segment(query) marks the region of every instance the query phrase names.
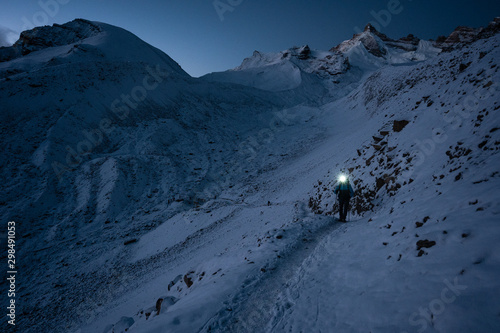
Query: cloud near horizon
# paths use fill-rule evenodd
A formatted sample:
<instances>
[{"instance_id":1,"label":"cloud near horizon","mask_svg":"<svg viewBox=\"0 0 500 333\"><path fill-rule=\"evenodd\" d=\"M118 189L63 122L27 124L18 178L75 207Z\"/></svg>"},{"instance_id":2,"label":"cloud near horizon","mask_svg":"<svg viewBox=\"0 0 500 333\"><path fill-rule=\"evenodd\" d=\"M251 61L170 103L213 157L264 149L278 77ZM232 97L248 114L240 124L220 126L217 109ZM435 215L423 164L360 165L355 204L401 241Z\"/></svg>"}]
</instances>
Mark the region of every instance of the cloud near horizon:
<instances>
[{"instance_id":1,"label":"cloud near horizon","mask_svg":"<svg viewBox=\"0 0 500 333\"><path fill-rule=\"evenodd\" d=\"M4 26L0 26L0 47L5 46L9 46L13 45L18 38L19 37L19 33L11 29Z\"/></svg>"}]
</instances>

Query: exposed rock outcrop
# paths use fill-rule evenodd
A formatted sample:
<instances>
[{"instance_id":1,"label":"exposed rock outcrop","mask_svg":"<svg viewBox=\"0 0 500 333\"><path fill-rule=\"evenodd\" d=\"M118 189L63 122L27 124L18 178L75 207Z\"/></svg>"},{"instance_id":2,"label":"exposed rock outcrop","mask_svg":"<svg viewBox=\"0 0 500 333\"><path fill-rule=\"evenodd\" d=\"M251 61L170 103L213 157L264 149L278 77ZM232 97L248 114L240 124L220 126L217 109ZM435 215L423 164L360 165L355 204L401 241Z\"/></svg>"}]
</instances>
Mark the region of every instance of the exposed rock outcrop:
<instances>
[{"instance_id":1,"label":"exposed rock outcrop","mask_svg":"<svg viewBox=\"0 0 500 333\"><path fill-rule=\"evenodd\" d=\"M20 35L20 37L16 43L9 47L4 47L0 48L0 62L8 61L28 54L37 51L51 47L73 44L79 41L95 35L101 31L99 27L88 20L80 19L76 19L63 25L56 24L49 26L37 27L33 29L24 31Z\"/></svg>"}]
</instances>

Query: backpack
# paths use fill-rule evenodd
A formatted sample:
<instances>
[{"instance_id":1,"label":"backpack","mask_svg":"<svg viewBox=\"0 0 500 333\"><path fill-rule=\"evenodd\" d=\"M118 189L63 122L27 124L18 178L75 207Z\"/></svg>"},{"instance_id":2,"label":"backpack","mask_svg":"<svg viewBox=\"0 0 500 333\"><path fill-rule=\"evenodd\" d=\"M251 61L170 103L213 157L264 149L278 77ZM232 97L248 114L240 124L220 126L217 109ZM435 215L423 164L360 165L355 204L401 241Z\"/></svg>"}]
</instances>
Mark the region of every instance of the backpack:
<instances>
[{"instance_id":1,"label":"backpack","mask_svg":"<svg viewBox=\"0 0 500 333\"><path fill-rule=\"evenodd\" d=\"M348 200L352 197L351 196L349 188L349 183L344 184L346 185L340 185L339 188L339 200Z\"/></svg>"}]
</instances>

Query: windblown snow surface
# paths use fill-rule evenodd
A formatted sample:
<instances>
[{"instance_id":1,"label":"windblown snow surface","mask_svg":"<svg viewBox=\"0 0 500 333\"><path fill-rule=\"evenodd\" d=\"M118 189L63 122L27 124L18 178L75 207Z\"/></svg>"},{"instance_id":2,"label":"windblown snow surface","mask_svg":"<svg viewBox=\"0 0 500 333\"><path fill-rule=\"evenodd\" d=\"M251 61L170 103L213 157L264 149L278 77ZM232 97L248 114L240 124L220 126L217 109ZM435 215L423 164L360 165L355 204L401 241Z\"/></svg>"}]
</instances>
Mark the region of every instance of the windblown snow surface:
<instances>
[{"instance_id":1,"label":"windblown snow surface","mask_svg":"<svg viewBox=\"0 0 500 333\"><path fill-rule=\"evenodd\" d=\"M342 44L341 50L321 51L295 48L276 54L256 54L236 69L198 79L190 78L171 58L124 30L101 23L77 20L66 25L67 41L58 33L57 43L20 55L21 46L4 51L10 59L0 63L0 83L2 155L0 213L3 221L16 220L19 281L16 326L20 332L384 332L497 332L500 328L500 167L499 33L442 51L423 40L414 49L391 48L368 30L361 37L374 39L385 55L375 56L357 39ZM349 174L355 193L349 223L339 223L334 216L335 200L332 190L341 171ZM46 38L44 30L27 35ZM2 293L8 288L2 279Z\"/></svg>"}]
</instances>

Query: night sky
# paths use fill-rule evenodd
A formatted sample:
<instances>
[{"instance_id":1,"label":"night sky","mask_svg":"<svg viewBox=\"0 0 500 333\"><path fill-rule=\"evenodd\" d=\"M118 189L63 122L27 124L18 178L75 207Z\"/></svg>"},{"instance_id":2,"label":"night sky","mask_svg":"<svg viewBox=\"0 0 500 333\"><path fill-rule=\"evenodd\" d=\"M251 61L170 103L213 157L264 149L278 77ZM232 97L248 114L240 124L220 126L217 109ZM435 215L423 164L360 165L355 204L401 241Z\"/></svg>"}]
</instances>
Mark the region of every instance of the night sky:
<instances>
[{"instance_id":1,"label":"night sky","mask_svg":"<svg viewBox=\"0 0 500 333\"><path fill-rule=\"evenodd\" d=\"M309 1L289 0L147 0L140 2L136 0L19 0L3 2L0 14L0 45L7 45L15 41L22 30L41 25L60 24L79 18L108 23L127 29L145 41L164 51L182 66L191 76L200 76L209 72L226 70L237 66L255 50L266 52L277 52L288 48L307 44L312 48L326 50L349 38L370 22L390 37L398 38L412 33L422 39L434 39L440 35L447 35L461 24L474 27L484 26L496 16L500 16L500 1L430 0L352 0L348 1L316 0Z\"/></svg>"}]
</instances>

